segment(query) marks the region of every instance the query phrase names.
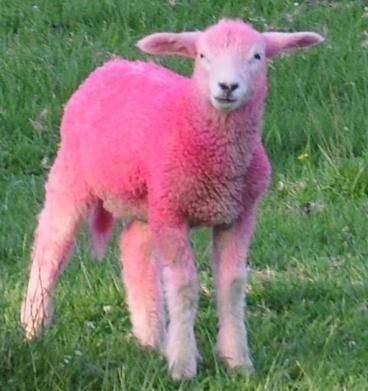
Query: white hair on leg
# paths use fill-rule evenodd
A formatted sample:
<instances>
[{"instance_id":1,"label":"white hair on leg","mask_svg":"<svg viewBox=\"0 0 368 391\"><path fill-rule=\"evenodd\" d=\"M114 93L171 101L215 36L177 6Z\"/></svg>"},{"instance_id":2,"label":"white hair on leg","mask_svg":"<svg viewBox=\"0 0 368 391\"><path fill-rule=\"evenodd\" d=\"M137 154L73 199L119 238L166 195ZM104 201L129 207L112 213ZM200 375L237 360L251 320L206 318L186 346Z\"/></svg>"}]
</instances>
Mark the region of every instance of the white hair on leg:
<instances>
[{"instance_id":1,"label":"white hair on leg","mask_svg":"<svg viewBox=\"0 0 368 391\"><path fill-rule=\"evenodd\" d=\"M197 275L193 255L188 236L188 226L179 225L174 227L164 227L156 231L157 256L162 266L162 276L166 299L169 320L165 350L169 368L172 377L176 380L193 377L196 373L196 361L198 355L194 332L194 322L196 314L198 298L198 288Z\"/></svg>"},{"instance_id":2,"label":"white hair on leg","mask_svg":"<svg viewBox=\"0 0 368 391\"><path fill-rule=\"evenodd\" d=\"M127 302L129 307L133 332L139 341L143 346L156 347L163 350L163 345L165 333L165 315L163 299L163 295L160 278L161 271L160 266L157 261L153 256L152 251L153 247L151 231L147 223L135 220L131 222L123 231L121 237L121 261L123 269L122 274L126 289Z\"/></svg>"},{"instance_id":3,"label":"white hair on leg","mask_svg":"<svg viewBox=\"0 0 368 391\"><path fill-rule=\"evenodd\" d=\"M168 310L170 315L170 319L166 347L166 355L168 362L170 372L173 378L177 380L183 378L190 378L196 374L196 362L198 355L193 327L196 314L198 298L198 283L196 278L184 283L179 283L183 275L183 270L175 270L175 267L166 266L164 270L164 277Z\"/></svg>"},{"instance_id":4,"label":"white hair on leg","mask_svg":"<svg viewBox=\"0 0 368 391\"><path fill-rule=\"evenodd\" d=\"M214 270L216 282L217 302L217 307L219 318L219 329L217 343L217 354L231 367L239 367L249 372L253 371L253 367L249 352L244 316L244 291L246 279L246 266L245 261L247 250L253 230L254 222L254 212L252 211L239 222L229 229L215 229L214 236Z\"/></svg>"}]
</instances>

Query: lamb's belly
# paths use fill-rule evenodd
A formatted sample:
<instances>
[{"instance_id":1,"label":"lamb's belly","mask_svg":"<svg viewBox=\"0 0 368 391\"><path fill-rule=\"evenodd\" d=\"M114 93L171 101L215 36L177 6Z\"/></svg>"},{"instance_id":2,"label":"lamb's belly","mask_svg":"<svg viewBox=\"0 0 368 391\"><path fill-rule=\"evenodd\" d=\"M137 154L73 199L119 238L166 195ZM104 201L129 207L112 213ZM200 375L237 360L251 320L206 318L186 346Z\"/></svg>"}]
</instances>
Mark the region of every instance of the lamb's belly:
<instances>
[{"instance_id":1,"label":"lamb's belly","mask_svg":"<svg viewBox=\"0 0 368 391\"><path fill-rule=\"evenodd\" d=\"M209 226L224 225L231 225L240 215L243 209L242 205L240 200L228 198L223 199L199 199L187 205L187 216L192 226L196 226L205 225Z\"/></svg>"},{"instance_id":2,"label":"lamb's belly","mask_svg":"<svg viewBox=\"0 0 368 391\"><path fill-rule=\"evenodd\" d=\"M147 221L147 204L146 200L131 201L123 199L118 197L110 196L102 197L103 207L112 214L115 218L132 219L136 219L144 221Z\"/></svg>"},{"instance_id":3,"label":"lamb's belly","mask_svg":"<svg viewBox=\"0 0 368 391\"><path fill-rule=\"evenodd\" d=\"M244 208L242 200L241 191L235 186L230 189L212 189L194 186L188 193L181 195L179 203L174 202L176 213L182 213L183 211L188 223L192 226L205 226L228 225L232 224L241 214ZM127 220L136 219L147 222L148 220L148 206L146 197L139 199L129 199L109 194L100 194L99 198L103 201L103 207L115 217Z\"/></svg>"}]
</instances>

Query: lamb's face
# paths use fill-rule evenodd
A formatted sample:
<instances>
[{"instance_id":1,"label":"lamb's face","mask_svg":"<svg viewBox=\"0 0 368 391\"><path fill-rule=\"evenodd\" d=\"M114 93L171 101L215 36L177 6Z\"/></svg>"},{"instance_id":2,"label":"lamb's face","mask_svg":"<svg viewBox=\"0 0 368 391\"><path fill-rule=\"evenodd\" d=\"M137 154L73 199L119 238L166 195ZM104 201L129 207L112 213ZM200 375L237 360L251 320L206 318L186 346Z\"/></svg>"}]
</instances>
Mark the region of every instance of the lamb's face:
<instances>
[{"instance_id":1,"label":"lamb's face","mask_svg":"<svg viewBox=\"0 0 368 391\"><path fill-rule=\"evenodd\" d=\"M212 105L217 109L223 111L230 111L235 110L247 104L254 94L257 87L265 78L266 70L266 60L264 40L260 34L247 25L243 24L234 25L234 24L221 24L213 26L202 35L198 41L197 46L196 71L196 80L200 85L202 90L208 97Z\"/></svg>"},{"instance_id":2,"label":"lamb's face","mask_svg":"<svg viewBox=\"0 0 368 391\"><path fill-rule=\"evenodd\" d=\"M239 20L229 20L225 19L203 31L172 33L155 33L141 39L137 44L140 49L151 54L173 54L195 58L195 69L193 80L199 93L213 105L218 111L230 111L238 109L246 104L258 93L264 94L266 90L266 56L271 57L285 50L310 46L322 42L324 37L312 32L297 32L293 33L271 32L260 33L247 24Z\"/></svg>"}]
</instances>

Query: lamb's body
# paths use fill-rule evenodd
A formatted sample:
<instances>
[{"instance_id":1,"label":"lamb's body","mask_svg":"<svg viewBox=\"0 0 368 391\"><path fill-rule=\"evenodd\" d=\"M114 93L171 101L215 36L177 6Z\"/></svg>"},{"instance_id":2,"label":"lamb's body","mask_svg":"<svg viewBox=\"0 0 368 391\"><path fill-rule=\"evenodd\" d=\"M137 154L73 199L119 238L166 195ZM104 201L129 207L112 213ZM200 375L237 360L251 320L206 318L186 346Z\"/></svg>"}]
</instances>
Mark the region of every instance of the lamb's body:
<instances>
[{"instance_id":1,"label":"lamb's body","mask_svg":"<svg viewBox=\"0 0 368 391\"><path fill-rule=\"evenodd\" d=\"M102 200L105 208L117 217L147 219L149 202L160 203L156 206L175 220L178 215L185 217L191 225L206 225L231 224L244 211L244 190L253 191L252 187L258 186L254 177L247 185L245 179L251 158L257 148L260 160L264 154L260 142L259 127L262 106L255 111L254 106L246 108L248 112L225 117L212 110L199 107L196 102L196 96L192 89L191 79L179 75L152 63L134 62L116 59L109 62L92 73L71 98L66 107L61 129L62 139L60 153L69 159L70 164L94 196ZM263 168L267 171L269 166L265 163ZM144 85L145 94L140 93Z\"/></svg>"},{"instance_id":2,"label":"lamb's body","mask_svg":"<svg viewBox=\"0 0 368 391\"><path fill-rule=\"evenodd\" d=\"M29 284L21 315L27 336L31 337L51 319L52 295L60 270L64 266L80 221L90 210L94 248L99 255L110 231L114 216L127 220L121 239L123 274L134 334L143 345L159 346L166 354L173 378L191 377L195 374L197 353L193 327L198 297L198 284L194 259L188 233L190 226L207 225L213 229L213 267L216 285L219 326L217 349L220 356L232 367L252 368L247 345L247 335L243 319L243 286L246 273L245 259L255 222L256 207L269 182L270 166L261 142L261 125L266 88L266 57L288 47L303 46L318 42L322 38L312 33L259 33L241 21L223 21L202 33L155 34L140 41L139 47L151 53L174 53L195 57L195 71L190 79L153 64L115 59L93 72L74 94L66 105L61 127L61 145L47 181L45 206L40 214L35 240ZM161 278L164 285L169 319L167 334Z\"/></svg>"}]
</instances>

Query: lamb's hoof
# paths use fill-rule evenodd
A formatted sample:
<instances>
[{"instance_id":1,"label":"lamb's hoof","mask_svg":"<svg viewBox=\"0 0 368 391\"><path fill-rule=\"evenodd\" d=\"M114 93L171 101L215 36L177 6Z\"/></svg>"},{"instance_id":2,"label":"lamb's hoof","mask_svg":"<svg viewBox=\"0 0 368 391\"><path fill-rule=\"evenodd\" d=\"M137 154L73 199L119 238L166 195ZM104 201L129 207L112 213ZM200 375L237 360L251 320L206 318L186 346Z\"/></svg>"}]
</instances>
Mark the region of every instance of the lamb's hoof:
<instances>
[{"instance_id":1,"label":"lamb's hoof","mask_svg":"<svg viewBox=\"0 0 368 391\"><path fill-rule=\"evenodd\" d=\"M46 312L42 305L35 311L33 306L29 305L30 304L23 303L21 309L21 325L23 329L24 335L26 339L30 340L38 336L51 321L52 315L50 310Z\"/></svg>"},{"instance_id":2,"label":"lamb's hoof","mask_svg":"<svg viewBox=\"0 0 368 391\"><path fill-rule=\"evenodd\" d=\"M241 361L237 360L232 359L234 358L228 357L221 357L221 358L226 364L229 368L236 370L247 376L253 374L255 371L254 366L250 358L246 358L246 359Z\"/></svg>"},{"instance_id":3,"label":"lamb's hoof","mask_svg":"<svg viewBox=\"0 0 368 391\"><path fill-rule=\"evenodd\" d=\"M178 343L169 342L166 347L166 356L168 364L170 374L173 380L179 381L180 380L193 378L196 374L197 370L197 359L199 355L195 342L193 337L193 340L185 343L181 345Z\"/></svg>"},{"instance_id":4,"label":"lamb's hoof","mask_svg":"<svg viewBox=\"0 0 368 391\"><path fill-rule=\"evenodd\" d=\"M27 340L31 340L39 336L44 328L42 320L37 320L31 319L30 321L28 320L23 320L21 323L23 330L24 335Z\"/></svg>"},{"instance_id":5,"label":"lamb's hoof","mask_svg":"<svg viewBox=\"0 0 368 391\"><path fill-rule=\"evenodd\" d=\"M178 381L195 377L196 373L196 360L194 359L188 360L182 359L180 359L169 363L169 372L173 380Z\"/></svg>"},{"instance_id":6,"label":"lamb's hoof","mask_svg":"<svg viewBox=\"0 0 368 391\"><path fill-rule=\"evenodd\" d=\"M221 347L217 347L216 350L218 356L229 368L237 370L246 375L250 375L255 372L254 367L251 359L248 354L243 351L230 352L220 348Z\"/></svg>"},{"instance_id":7,"label":"lamb's hoof","mask_svg":"<svg viewBox=\"0 0 368 391\"><path fill-rule=\"evenodd\" d=\"M163 353L164 345L164 332L162 331L158 331L153 333L151 332L147 332L143 333L133 329L133 334L136 339L141 346L148 349L156 349Z\"/></svg>"}]
</instances>

